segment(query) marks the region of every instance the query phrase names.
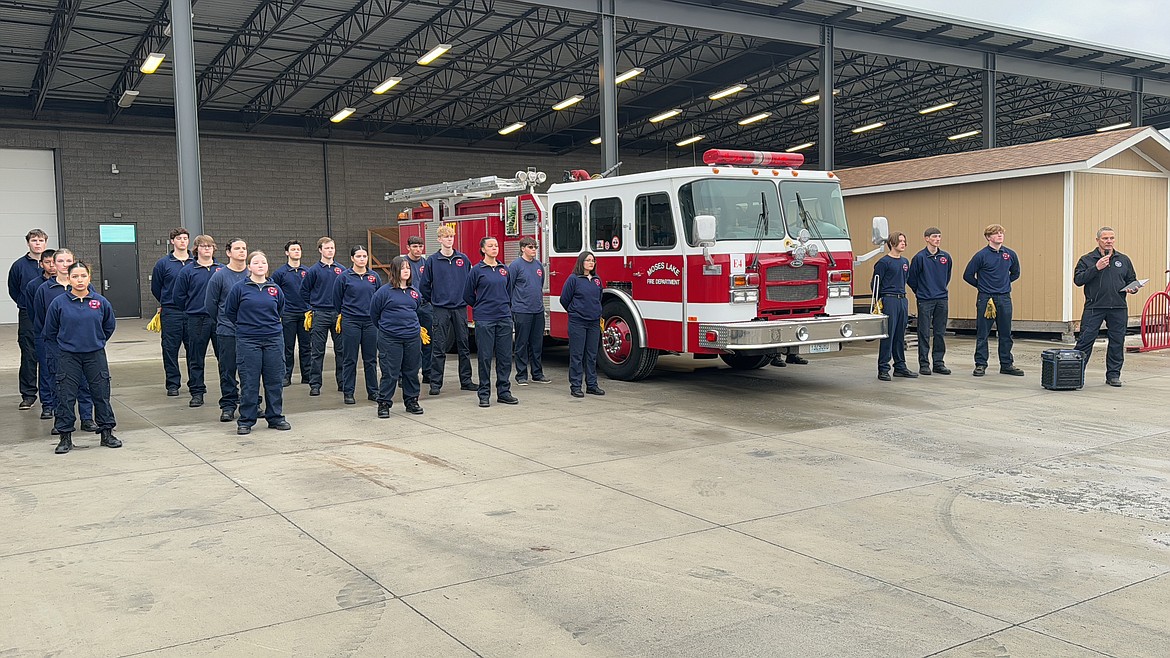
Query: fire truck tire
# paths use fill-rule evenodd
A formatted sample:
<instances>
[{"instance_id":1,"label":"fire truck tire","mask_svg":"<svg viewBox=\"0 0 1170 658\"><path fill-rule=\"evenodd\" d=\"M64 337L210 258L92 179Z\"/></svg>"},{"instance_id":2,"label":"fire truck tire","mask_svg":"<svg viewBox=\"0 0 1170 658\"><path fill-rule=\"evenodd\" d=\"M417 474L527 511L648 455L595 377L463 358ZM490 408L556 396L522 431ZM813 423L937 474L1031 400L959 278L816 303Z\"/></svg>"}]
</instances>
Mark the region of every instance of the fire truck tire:
<instances>
[{"instance_id":1,"label":"fire truck tire","mask_svg":"<svg viewBox=\"0 0 1170 658\"><path fill-rule=\"evenodd\" d=\"M602 311L602 318L604 325L602 332L602 341L598 360L599 368L608 378L623 381L637 381L645 378L652 372L656 364L659 353L656 349L643 348L639 346L640 339L638 326L626 305L618 300L612 299L604 304Z\"/></svg>"},{"instance_id":2,"label":"fire truck tire","mask_svg":"<svg viewBox=\"0 0 1170 658\"><path fill-rule=\"evenodd\" d=\"M719 356L729 367L735 370L751 370L763 368L770 363L771 359L769 356L744 354L724 354Z\"/></svg>"}]
</instances>

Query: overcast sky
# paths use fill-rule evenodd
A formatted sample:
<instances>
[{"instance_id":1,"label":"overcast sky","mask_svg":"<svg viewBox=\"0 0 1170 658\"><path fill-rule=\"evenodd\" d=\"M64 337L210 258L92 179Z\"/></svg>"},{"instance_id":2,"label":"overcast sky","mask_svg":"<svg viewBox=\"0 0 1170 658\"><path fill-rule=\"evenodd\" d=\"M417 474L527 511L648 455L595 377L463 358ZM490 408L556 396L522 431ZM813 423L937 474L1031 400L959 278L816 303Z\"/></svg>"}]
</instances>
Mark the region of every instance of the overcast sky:
<instances>
[{"instance_id":1,"label":"overcast sky","mask_svg":"<svg viewBox=\"0 0 1170 658\"><path fill-rule=\"evenodd\" d=\"M1170 58L1170 4L1165 0L888 0L869 0L877 4L901 6L935 14L941 14L1035 32L1040 32Z\"/></svg>"}]
</instances>

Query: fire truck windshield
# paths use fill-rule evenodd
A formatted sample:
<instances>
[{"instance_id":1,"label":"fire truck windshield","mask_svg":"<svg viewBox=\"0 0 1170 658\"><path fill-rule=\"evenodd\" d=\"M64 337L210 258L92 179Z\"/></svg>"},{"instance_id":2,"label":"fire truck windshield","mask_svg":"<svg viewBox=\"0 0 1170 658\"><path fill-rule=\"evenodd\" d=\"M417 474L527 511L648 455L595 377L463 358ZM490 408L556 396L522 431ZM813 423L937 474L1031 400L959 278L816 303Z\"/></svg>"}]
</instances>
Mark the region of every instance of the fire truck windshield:
<instances>
[{"instance_id":1,"label":"fire truck windshield","mask_svg":"<svg viewBox=\"0 0 1170 658\"><path fill-rule=\"evenodd\" d=\"M775 183L765 180L702 179L688 183L680 187L678 196L686 237L689 244L696 245L693 233L693 220L696 215L714 215L717 220L716 241L739 240L780 239L785 238L785 226L778 213L779 201ZM761 216L766 210L769 221L762 221Z\"/></svg>"},{"instance_id":2,"label":"fire truck windshield","mask_svg":"<svg viewBox=\"0 0 1170 658\"><path fill-rule=\"evenodd\" d=\"M780 191L784 206L784 218L790 235L797 236L802 228L808 228L813 236L819 235L826 239L849 237L848 229L840 187L834 182L800 181L785 181L780 184ZM801 218L801 201L807 214ZM816 225L806 227L805 222ZM796 199L799 193L800 202Z\"/></svg>"}]
</instances>

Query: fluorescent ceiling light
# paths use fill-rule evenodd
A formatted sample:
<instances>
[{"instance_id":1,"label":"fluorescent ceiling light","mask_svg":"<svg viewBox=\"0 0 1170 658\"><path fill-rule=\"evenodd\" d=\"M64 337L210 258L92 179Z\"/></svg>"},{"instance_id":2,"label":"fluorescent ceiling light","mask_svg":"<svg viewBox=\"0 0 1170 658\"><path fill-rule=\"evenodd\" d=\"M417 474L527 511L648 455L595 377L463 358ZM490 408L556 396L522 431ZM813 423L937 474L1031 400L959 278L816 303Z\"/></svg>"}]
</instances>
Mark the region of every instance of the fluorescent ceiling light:
<instances>
[{"instance_id":1,"label":"fluorescent ceiling light","mask_svg":"<svg viewBox=\"0 0 1170 658\"><path fill-rule=\"evenodd\" d=\"M714 93L707 97L711 100L717 100L737 93L746 89L746 85L741 84L737 84Z\"/></svg>"},{"instance_id":2,"label":"fluorescent ceiling light","mask_svg":"<svg viewBox=\"0 0 1170 658\"><path fill-rule=\"evenodd\" d=\"M810 104L815 103L819 101L821 97L819 93L805 98L800 101L803 104ZM833 96L836 96L840 94L840 89L833 89Z\"/></svg>"},{"instance_id":3,"label":"fluorescent ceiling light","mask_svg":"<svg viewBox=\"0 0 1170 658\"><path fill-rule=\"evenodd\" d=\"M918 111L919 114L924 115L929 114L943 110L948 109L957 105L957 102L953 101L949 101L944 103L922 109Z\"/></svg>"},{"instance_id":4,"label":"fluorescent ceiling light","mask_svg":"<svg viewBox=\"0 0 1170 658\"><path fill-rule=\"evenodd\" d=\"M615 79L615 84L620 84L633 78L645 72L645 69L640 67L635 67L619 75Z\"/></svg>"},{"instance_id":5,"label":"fluorescent ceiling light","mask_svg":"<svg viewBox=\"0 0 1170 658\"><path fill-rule=\"evenodd\" d=\"M661 122L678 115L681 114L682 110L675 108L661 113L650 118L648 122L655 123Z\"/></svg>"},{"instance_id":6,"label":"fluorescent ceiling light","mask_svg":"<svg viewBox=\"0 0 1170 658\"><path fill-rule=\"evenodd\" d=\"M498 130L499 135L507 135L517 131L525 127L527 123L522 121L518 121Z\"/></svg>"},{"instance_id":7,"label":"fluorescent ceiling light","mask_svg":"<svg viewBox=\"0 0 1170 658\"><path fill-rule=\"evenodd\" d=\"M118 107L126 108L130 107L132 103L136 100L140 92L136 90L125 90L117 102Z\"/></svg>"},{"instance_id":8,"label":"fluorescent ceiling light","mask_svg":"<svg viewBox=\"0 0 1170 658\"><path fill-rule=\"evenodd\" d=\"M344 120L356 112L356 108L346 107L334 114L330 119L331 122L338 123Z\"/></svg>"},{"instance_id":9,"label":"fluorescent ceiling light","mask_svg":"<svg viewBox=\"0 0 1170 658\"><path fill-rule=\"evenodd\" d=\"M600 145L602 142L602 138L600 137L601 136L593 138L590 142L591 144L596 145Z\"/></svg>"},{"instance_id":10,"label":"fluorescent ceiling light","mask_svg":"<svg viewBox=\"0 0 1170 658\"><path fill-rule=\"evenodd\" d=\"M372 90L372 93L378 95L383 94L402 81L402 77L390 77L384 81Z\"/></svg>"},{"instance_id":11,"label":"fluorescent ceiling light","mask_svg":"<svg viewBox=\"0 0 1170 658\"><path fill-rule=\"evenodd\" d=\"M878 153L879 157L887 157L910 151L910 147L902 147L881 153Z\"/></svg>"},{"instance_id":12,"label":"fluorescent ceiling light","mask_svg":"<svg viewBox=\"0 0 1170 658\"><path fill-rule=\"evenodd\" d=\"M1034 115L1017 119L1013 121L1013 124L1024 124L1047 119L1053 115L1049 112L1045 112Z\"/></svg>"},{"instance_id":13,"label":"fluorescent ceiling light","mask_svg":"<svg viewBox=\"0 0 1170 658\"><path fill-rule=\"evenodd\" d=\"M580 95L575 95L570 97L569 97L552 106L552 109L558 111L563 110L585 99Z\"/></svg>"},{"instance_id":14,"label":"fluorescent ceiling light","mask_svg":"<svg viewBox=\"0 0 1170 658\"><path fill-rule=\"evenodd\" d=\"M421 65L428 65L437 59L452 48L451 44L439 44L432 49L417 60L417 63Z\"/></svg>"},{"instance_id":15,"label":"fluorescent ceiling light","mask_svg":"<svg viewBox=\"0 0 1170 658\"><path fill-rule=\"evenodd\" d=\"M815 145L815 142L811 141L786 149L786 152L791 153L800 151L811 147Z\"/></svg>"},{"instance_id":16,"label":"fluorescent ceiling light","mask_svg":"<svg viewBox=\"0 0 1170 658\"><path fill-rule=\"evenodd\" d=\"M705 135L695 135L679 141L676 144L677 147L684 147L697 142L705 138Z\"/></svg>"},{"instance_id":17,"label":"fluorescent ceiling light","mask_svg":"<svg viewBox=\"0 0 1170 658\"><path fill-rule=\"evenodd\" d=\"M981 133L981 130L972 130L961 133L947 137L948 140L953 141L966 138L975 136Z\"/></svg>"},{"instance_id":18,"label":"fluorescent ceiling light","mask_svg":"<svg viewBox=\"0 0 1170 658\"><path fill-rule=\"evenodd\" d=\"M762 112L742 119L737 122L739 125L744 126L763 120L771 116L771 112Z\"/></svg>"},{"instance_id":19,"label":"fluorescent ceiling light","mask_svg":"<svg viewBox=\"0 0 1170 658\"><path fill-rule=\"evenodd\" d=\"M164 53L151 52L142 63L140 67L140 72L144 74L151 74L155 73L166 57Z\"/></svg>"},{"instance_id":20,"label":"fluorescent ceiling light","mask_svg":"<svg viewBox=\"0 0 1170 658\"><path fill-rule=\"evenodd\" d=\"M1101 127L1096 129L1096 132L1100 133L1129 127L1133 124L1128 121L1116 124L1108 126Z\"/></svg>"},{"instance_id":21,"label":"fluorescent ceiling light","mask_svg":"<svg viewBox=\"0 0 1170 658\"><path fill-rule=\"evenodd\" d=\"M859 134L873 130L882 127L886 125L886 123L882 121L872 123L852 129L851 132L855 134Z\"/></svg>"}]
</instances>

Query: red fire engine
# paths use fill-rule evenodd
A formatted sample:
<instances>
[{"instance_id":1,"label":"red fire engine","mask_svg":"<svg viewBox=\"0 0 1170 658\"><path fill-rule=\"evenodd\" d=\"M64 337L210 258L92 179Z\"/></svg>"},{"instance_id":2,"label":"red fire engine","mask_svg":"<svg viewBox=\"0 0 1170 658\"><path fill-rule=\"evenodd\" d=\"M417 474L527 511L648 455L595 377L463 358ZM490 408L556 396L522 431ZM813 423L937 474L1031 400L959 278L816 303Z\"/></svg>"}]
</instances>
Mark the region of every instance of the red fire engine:
<instances>
[{"instance_id":1,"label":"red fire engine","mask_svg":"<svg viewBox=\"0 0 1170 658\"><path fill-rule=\"evenodd\" d=\"M507 265L519 255L518 241L527 235L538 240L541 261L547 264L547 331L552 337L567 339L567 318L558 296L581 250L594 251L599 275L604 282L602 343L599 367L611 379L638 380L650 374L660 353L718 357L737 370L765 367L773 357L789 353L820 354L839 350L844 343L885 337L886 316L853 313L853 255L839 183L831 172L799 171L804 157L798 154L711 150L704 155L705 165L618 176L592 177L582 170L566 171L565 182L553 184L545 195L534 192L546 175L531 169L507 180L491 176L386 193L389 203L419 203L399 216L401 242L413 235L423 236L429 250L437 249L436 228L445 222L456 230L455 248L476 260L480 238L488 234L500 240Z\"/></svg>"}]
</instances>

